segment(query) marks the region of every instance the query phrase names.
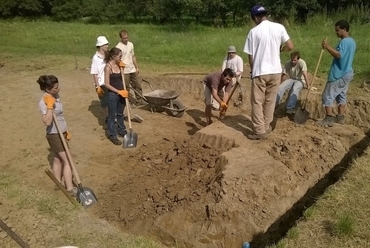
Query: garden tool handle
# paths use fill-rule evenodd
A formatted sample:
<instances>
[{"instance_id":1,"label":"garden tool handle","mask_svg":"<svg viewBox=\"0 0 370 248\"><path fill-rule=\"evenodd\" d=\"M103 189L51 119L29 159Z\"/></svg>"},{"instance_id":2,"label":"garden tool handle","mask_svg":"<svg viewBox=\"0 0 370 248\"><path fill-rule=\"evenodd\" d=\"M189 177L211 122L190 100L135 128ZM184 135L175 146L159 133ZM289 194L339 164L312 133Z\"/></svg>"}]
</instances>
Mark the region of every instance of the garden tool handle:
<instances>
[{"instance_id":1,"label":"garden tool handle","mask_svg":"<svg viewBox=\"0 0 370 248\"><path fill-rule=\"evenodd\" d=\"M306 96L305 100L302 106L302 109L304 109L307 101L310 95L312 86L313 86L314 81L316 77L317 73L322 57L323 53L324 53L324 49L321 49L320 55L317 63L316 66L313 76L311 80L310 87L308 88L308 92Z\"/></svg>"},{"instance_id":2,"label":"garden tool handle","mask_svg":"<svg viewBox=\"0 0 370 248\"><path fill-rule=\"evenodd\" d=\"M62 142L63 145L67 156L67 158L73 171L74 176L75 175L77 183L80 184L81 184L81 182L75 166L72 156L68 147L68 145L65 138L63 133L62 132L56 117L55 113L53 111L53 120L55 124Z\"/></svg>"},{"instance_id":3,"label":"garden tool handle","mask_svg":"<svg viewBox=\"0 0 370 248\"><path fill-rule=\"evenodd\" d=\"M130 111L131 109L129 103L129 99L127 98L125 98L126 106L126 108L128 116L129 129L132 130L131 117L131 111ZM124 67L120 67L121 72L121 76L124 90L126 90L126 86L124 76Z\"/></svg>"}]
</instances>

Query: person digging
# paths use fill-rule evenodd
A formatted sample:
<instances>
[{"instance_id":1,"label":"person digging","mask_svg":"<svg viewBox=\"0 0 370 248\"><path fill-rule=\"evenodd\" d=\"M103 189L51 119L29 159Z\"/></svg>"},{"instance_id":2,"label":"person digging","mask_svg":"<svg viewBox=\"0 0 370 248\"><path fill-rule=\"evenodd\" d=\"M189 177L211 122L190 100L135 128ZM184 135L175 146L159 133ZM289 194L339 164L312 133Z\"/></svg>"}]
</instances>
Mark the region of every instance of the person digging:
<instances>
[{"instance_id":1,"label":"person digging","mask_svg":"<svg viewBox=\"0 0 370 248\"><path fill-rule=\"evenodd\" d=\"M232 80L235 76L234 70L227 68L222 72L214 72L206 76L203 80L204 85L205 105L205 112L207 125L212 124L212 98L217 101L220 105L220 111L226 112L228 107L226 103L232 88ZM223 89L225 86L225 95Z\"/></svg>"}]
</instances>

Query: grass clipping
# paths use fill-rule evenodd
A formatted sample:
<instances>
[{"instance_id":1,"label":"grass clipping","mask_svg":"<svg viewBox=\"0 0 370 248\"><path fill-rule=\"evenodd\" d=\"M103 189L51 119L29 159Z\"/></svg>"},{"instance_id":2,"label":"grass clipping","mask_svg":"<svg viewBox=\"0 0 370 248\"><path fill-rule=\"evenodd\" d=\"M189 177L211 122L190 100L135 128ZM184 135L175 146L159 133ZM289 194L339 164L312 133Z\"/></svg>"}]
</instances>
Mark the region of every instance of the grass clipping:
<instances>
[{"instance_id":1,"label":"grass clipping","mask_svg":"<svg viewBox=\"0 0 370 248\"><path fill-rule=\"evenodd\" d=\"M72 245L80 248L87 247L116 247L135 248L139 247L152 248L161 247L160 245L151 240L144 237L132 236L121 232L104 221L93 217L81 207L76 207L65 200L64 203L56 194L48 195L43 191L39 189L31 187L25 183L21 183L14 174L4 173L0 173L0 195L1 203L0 214L3 221L9 224L12 229L31 247L56 247L66 245ZM4 234L0 240L0 247L15 247L16 243L9 237Z\"/></svg>"},{"instance_id":2,"label":"grass clipping","mask_svg":"<svg viewBox=\"0 0 370 248\"><path fill-rule=\"evenodd\" d=\"M369 214L368 206L370 205L370 198L368 197L370 190L370 149L368 148L363 156L357 159L345 174L342 179L328 189L318 201L304 213L304 218L296 224L278 244L271 246L280 248L289 247L369 247L370 243Z\"/></svg>"}]
</instances>

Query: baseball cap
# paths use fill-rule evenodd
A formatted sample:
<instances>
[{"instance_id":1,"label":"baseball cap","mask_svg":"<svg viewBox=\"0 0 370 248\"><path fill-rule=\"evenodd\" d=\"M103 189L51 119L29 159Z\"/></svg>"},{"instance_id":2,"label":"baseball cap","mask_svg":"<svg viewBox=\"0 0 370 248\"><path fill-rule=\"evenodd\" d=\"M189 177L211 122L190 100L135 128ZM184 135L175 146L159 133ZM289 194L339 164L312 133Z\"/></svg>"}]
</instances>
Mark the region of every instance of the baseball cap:
<instances>
[{"instance_id":1,"label":"baseball cap","mask_svg":"<svg viewBox=\"0 0 370 248\"><path fill-rule=\"evenodd\" d=\"M104 45L109 44L109 43L106 37L104 36L99 36L98 38L97 36L96 46L99 47Z\"/></svg>"},{"instance_id":2,"label":"baseball cap","mask_svg":"<svg viewBox=\"0 0 370 248\"><path fill-rule=\"evenodd\" d=\"M235 46L229 46L228 49L228 53L236 53L236 49Z\"/></svg>"},{"instance_id":3,"label":"baseball cap","mask_svg":"<svg viewBox=\"0 0 370 248\"><path fill-rule=\"evenodd\" d=\"M267 12L267 8L266 10L263 6L259 5L255 5L251 10L251 15L256 15L261 13L265 13Z\"/></svg>"}]
</instances>

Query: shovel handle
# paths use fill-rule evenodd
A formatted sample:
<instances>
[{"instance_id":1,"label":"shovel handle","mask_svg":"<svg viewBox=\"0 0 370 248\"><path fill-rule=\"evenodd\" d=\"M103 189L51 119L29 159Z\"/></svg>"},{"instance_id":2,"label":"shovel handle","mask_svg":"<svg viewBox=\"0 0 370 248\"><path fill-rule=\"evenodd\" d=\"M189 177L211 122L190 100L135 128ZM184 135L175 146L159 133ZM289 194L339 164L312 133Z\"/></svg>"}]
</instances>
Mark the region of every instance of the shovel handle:
<instances>
[{"instance_id":1,"label":"shovel handle","mask_svg":"<svg viewBox=\"0 0 370 248\"><path fill-rule=\"evenodd\" d=\"M76 206L78 206L78 204L76 200L68 193L64 187L55 177L49 169L45 169L45 172L49 177L58 187L65 195L71 202L72 203Z\"/></svg>"},{"instance_id":2,"label":"shovel handle","mask_svg":"<svg viewBox=\"0 0 370 248\"><path fill-rule=\"evenodd\" d=\"M128 114L128 119L127 117L129 124L129 129L132 130L131 115L131 111L130 111L131 109L129 103L129 99L127 98L125 98L126 105L126 109ZM126 90L126 86L124 76L124 68L122 67L120 67L121 72L121 76L123 84L124 90Z\"/></svg>"},{"instance_id":3,"label":"shovel handle","mask_svg":"<svg viewBox=\"0 0 370 248\"><path fill-rule=\"evenodd\" d=\"M63 145L67 156L67 158L73 171L74 176L75 175L77 183L80 184L81 184L81 182L75 166L72 156L68 147L68 145L62 132L56 117L55 113L53 111L53 120L55 124L62 142Z\"/></svg>"},{"instance_id":4,"label":"shovel handle","mask_svg":"<svg viewBox=\"0 0 370 248\"><path fill-rule=\"evenodd\" d=\"M302 109L304 109L306 105L306 104L311 92L311 87L312 87L317 74L318 69L322 58L323 52L324 54L324 49L321 49L320 55L317 63L316 66L313 77L312 76L310 87L308 90L308 92L306 96L305 100L302 106Z\"/></svg>"}]
</instances>

